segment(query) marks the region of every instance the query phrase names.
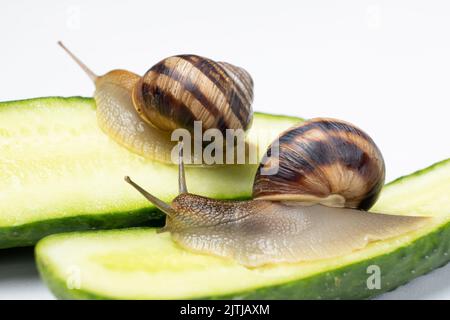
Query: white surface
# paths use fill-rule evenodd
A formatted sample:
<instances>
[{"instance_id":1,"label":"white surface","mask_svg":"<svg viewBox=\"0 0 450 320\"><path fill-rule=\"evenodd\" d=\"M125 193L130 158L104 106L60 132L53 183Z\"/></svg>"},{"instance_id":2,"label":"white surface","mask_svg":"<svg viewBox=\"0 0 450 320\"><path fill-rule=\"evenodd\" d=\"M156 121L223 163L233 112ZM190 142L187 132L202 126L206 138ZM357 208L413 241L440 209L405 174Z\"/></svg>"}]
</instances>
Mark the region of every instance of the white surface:
<instances>
[{"instance_id":1,"label":"white surface","mask_svg":"<svg viewBox=\"0 0 450 320\"><path fill-rule=\"evenodd\" d=\"M243 66L253 74L256 87L255 110L308 117L327 116L345 119L365 129L375 140L385 156L388 180L414 171L450 156L448 119L450 114L450 2L446 1L293 1L169 1L126 1L118 3L113 1L16 1L0 3L0 37L1 41L0 68L0 100L6 100L55 95L92 95L93 87L89 80L55 44L61 39L95 71L102 73L114 68L126 68L142 74L153 64L167 56L180 53L195 53ZM51 298L50 294L39 281L34 269L30 251L8 250L0 253L0 298ZM382 297L389 298L436 298L450 299L450 265Z\"/></svg>"}]
</instances>

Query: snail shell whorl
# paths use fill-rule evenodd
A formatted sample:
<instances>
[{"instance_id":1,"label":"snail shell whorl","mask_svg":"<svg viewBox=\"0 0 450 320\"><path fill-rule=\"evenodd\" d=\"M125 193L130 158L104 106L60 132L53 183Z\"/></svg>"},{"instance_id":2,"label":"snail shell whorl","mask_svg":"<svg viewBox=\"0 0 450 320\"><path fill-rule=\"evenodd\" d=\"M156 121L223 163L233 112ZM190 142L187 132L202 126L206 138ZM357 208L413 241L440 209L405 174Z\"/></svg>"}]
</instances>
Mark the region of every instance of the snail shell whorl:
<instances>
[{"instance_id":1,"label":"snail shell whorl","mask_svg":"<svg viewBox=\"0 0 450 320\"><path fill-rule=\"evenodd\" d=\"M290 129L283 133L279 139L279 159L272 159L268 151L266 161L261 164L256 174L253 191L253 196L260 199L283 200L290 200L314 204L319 203L331 206L365 209L369 209L377 199L385 180L385 167L383 158L378 148L370 137L360 129L346 122L333 119L316 118ZM279 169L275 175L261 175L261 169L274 161L278 161Z\"/></svg>"},{"instance_id":2,"label":"snail shell whorl","mask_svg":"<svg viewBox=\"0 0 450 320\"><path fill-rule=\"evenodd\" d=\"M249 74L244 70L228 63L216 62L209 59L194 55L179 55L164 59L151 68L142 78L133 90L133 100L137 111L145 121L162 130L171 131L177 128L185 128L192 131L194 121L202 121L203 129L216 128L223 132L227 129L241 129L246 130L250 127L252 118L253 82Z\"/></svg>"}]
</instances>

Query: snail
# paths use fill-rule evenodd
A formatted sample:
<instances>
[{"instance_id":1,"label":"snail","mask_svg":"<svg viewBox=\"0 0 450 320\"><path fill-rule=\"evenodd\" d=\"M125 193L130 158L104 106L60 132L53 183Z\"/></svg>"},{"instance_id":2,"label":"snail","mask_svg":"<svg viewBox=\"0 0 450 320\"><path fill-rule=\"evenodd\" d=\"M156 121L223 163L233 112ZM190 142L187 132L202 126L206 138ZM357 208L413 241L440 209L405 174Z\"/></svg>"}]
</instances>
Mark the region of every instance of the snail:
<instances>
[{"instance_id":1,"label":"snail","mask_svg":"<svg viewBox=\"0 0 450 320\"><path fill-rule=\"evenodd\" d=\"M260 165L256 174L253 189L253 199L244 201L220 201L188 193L185 180L181 146L179 152L179 195L169 204L157 199L129 178L124 179L167 215L165 225L161 231L169 231L175 242L192 251L233 259L244 266L253 267L278 263L291 263L337 257L365 247L371 242L390 238L419 228L429 218L392 215L366 212L377 199L385 179L385 166L381 153L371 138L360 129L344 121L322 118L307 121L284 132L275 143L279 143L279 156L266 154L266 159ZM262 175L264 168L275 163L280 167L274 175Z\"/></svg>"},{"instance_id":2,"label":"snail","mask_svg":"<svg viewBox=\"0 0 450 320\"><path fill-rule=\"evenodd\" d=\"M59 41L58 43L86 73L94 83L96 88L94 96L97 106L97 121L101 129L122 146L146 158L171 163L171 152L177 142L171 140L171 133L176 129L185 129L192 133L196 120L200 124L202 130L216 129L224 134L227 129L241 130L245 132L251 127L252 121L253 81L249 73L244 69L225 62L219 62L195 55L179 55L166 58L154 65L141 77L134 73L124 70L113 70L100 77L95 74ZM194 159L194 163L199 163L198 159Z\"/></svg>"}]
</instances>

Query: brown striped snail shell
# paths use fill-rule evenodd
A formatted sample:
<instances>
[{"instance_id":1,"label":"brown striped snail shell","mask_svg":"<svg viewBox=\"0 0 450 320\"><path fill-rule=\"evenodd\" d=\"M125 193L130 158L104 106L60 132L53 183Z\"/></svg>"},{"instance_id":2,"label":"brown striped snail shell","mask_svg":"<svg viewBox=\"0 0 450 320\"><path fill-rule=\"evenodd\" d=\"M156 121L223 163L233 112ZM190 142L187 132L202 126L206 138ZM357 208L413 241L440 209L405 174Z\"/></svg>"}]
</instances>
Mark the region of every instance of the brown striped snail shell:
<instances>
[{"instance_id":1,"label":"brown striped snail shell","mask_svg":"<svg viewBox=\"0 0 450 320\"><path fill-rule=\"evenodd\" d=\"M227 129L240 129L247 130L250 126L252 118L253 81L249 73L243 69L227 63L219 62L195 55L179 55L166 58L155 65L142 77L133 90L133 102L138 112L144 120L162 130L171 131L180 128L192 129L195 121L202 121L204 129L215 128L223 132Z\"/></svg>"},{"instance_id":2,"label":"brown striped snail shell","mask_svg":"<svg viewBox=\"0 0 450 320\"><path fill-rule=\"evenodd\" d=\"M212 199L189 193L186 186L181 147L179 158L179 195L170 203L163 202L126 177L126 180L166 215L166 226L161 230L170 232L173 240L184 248L194 251L232 259L243 265L251 267L277 263L291 263L335 258L363 248L372 242L392 238L420 227L430 218L392 215L365 212L376 200L384 180L384 163L380 152L372 140L361 130L346 122L330 119L313 119L284 132L279 138L279 160L270 154L260 167L255 178L254 199L245 201L228 201ZM270 163L279 162L279 171L273 175L262 175L262 169Z\"/></svg>"},{"instance_id":3,"label":"brown striped snail shell","mask_svg":"<svg viewBox=\"0 0 450 320\"><path fill-rule=\"evenodd\" d=\"M256 173L253 189L253 197L257 199L287 201L286 200L312 204L318 203L330 206L354 208L368 210L378 198L385 179L385 166L382 154L372 139L363 131L350 123L340 120L324 118L317 118L305 122L284 132L279 139L279 154L273 160L269 153ZM262 175L261 170L268 165L273 165L274 160L279 166L277 173L272 175Z\"/></svg>"},{"instance_id":4,"label":"brown striped snail shell","mask_svg":"<svg viewBox=\"0 0 450 320\"><path fill-rule=\"evenodd\" d=\"M102 76L97 76L63 45L59 42L60 46L77 62L93 81L96 87L94 95L97 107L97 118L99 127L118 143L130 150L147 158L164 162L171 163L171 152L177 142L171 140L171 131L180 128L192 131L195 121L200 121L203 130L217 129L224 133L226 129L242 129L244 132L250 128L252 121L253 81L248 72L243 69L224 62L216 62L210 59L194 55L181 55L169 57L161 61L148 70L143 77L125 70L113 70Z\"/></svg>"}]
</instances>

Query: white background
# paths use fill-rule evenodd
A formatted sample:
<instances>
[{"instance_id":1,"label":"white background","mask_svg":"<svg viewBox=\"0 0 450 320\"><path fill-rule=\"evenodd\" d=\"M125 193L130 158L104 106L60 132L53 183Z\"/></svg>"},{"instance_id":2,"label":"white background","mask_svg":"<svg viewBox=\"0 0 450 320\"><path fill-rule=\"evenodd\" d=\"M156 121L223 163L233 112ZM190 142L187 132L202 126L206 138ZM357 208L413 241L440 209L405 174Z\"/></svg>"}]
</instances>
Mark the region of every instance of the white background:
<instances>
[{"instance_id":1,"label":"white background","mask_svg":"<svg viewBox=\"0 0 450 320\"><path fill-rule=\"evenodd\" d=\"M321 116L341 118L357 124L373 137L385 156L388 180L414 171L450 156L449 128L450 86L450 2L446 1L255 1L120 1L15 1L0 3L0 100L7 100L56 95L92 95L93 87L89 80L55 43L61 39L95 71L102 73L114 68L125 68L142 74L155 63L167 56L182 53L194 53L245 67L253 76L255 83L255 110L300 116L307 118ZM0 298L51 298L51 294L40 282L34 268L31 249L0 251ZM388 298L450 298L450 265L381 297Z\"/></svg>"}]
</instances>

